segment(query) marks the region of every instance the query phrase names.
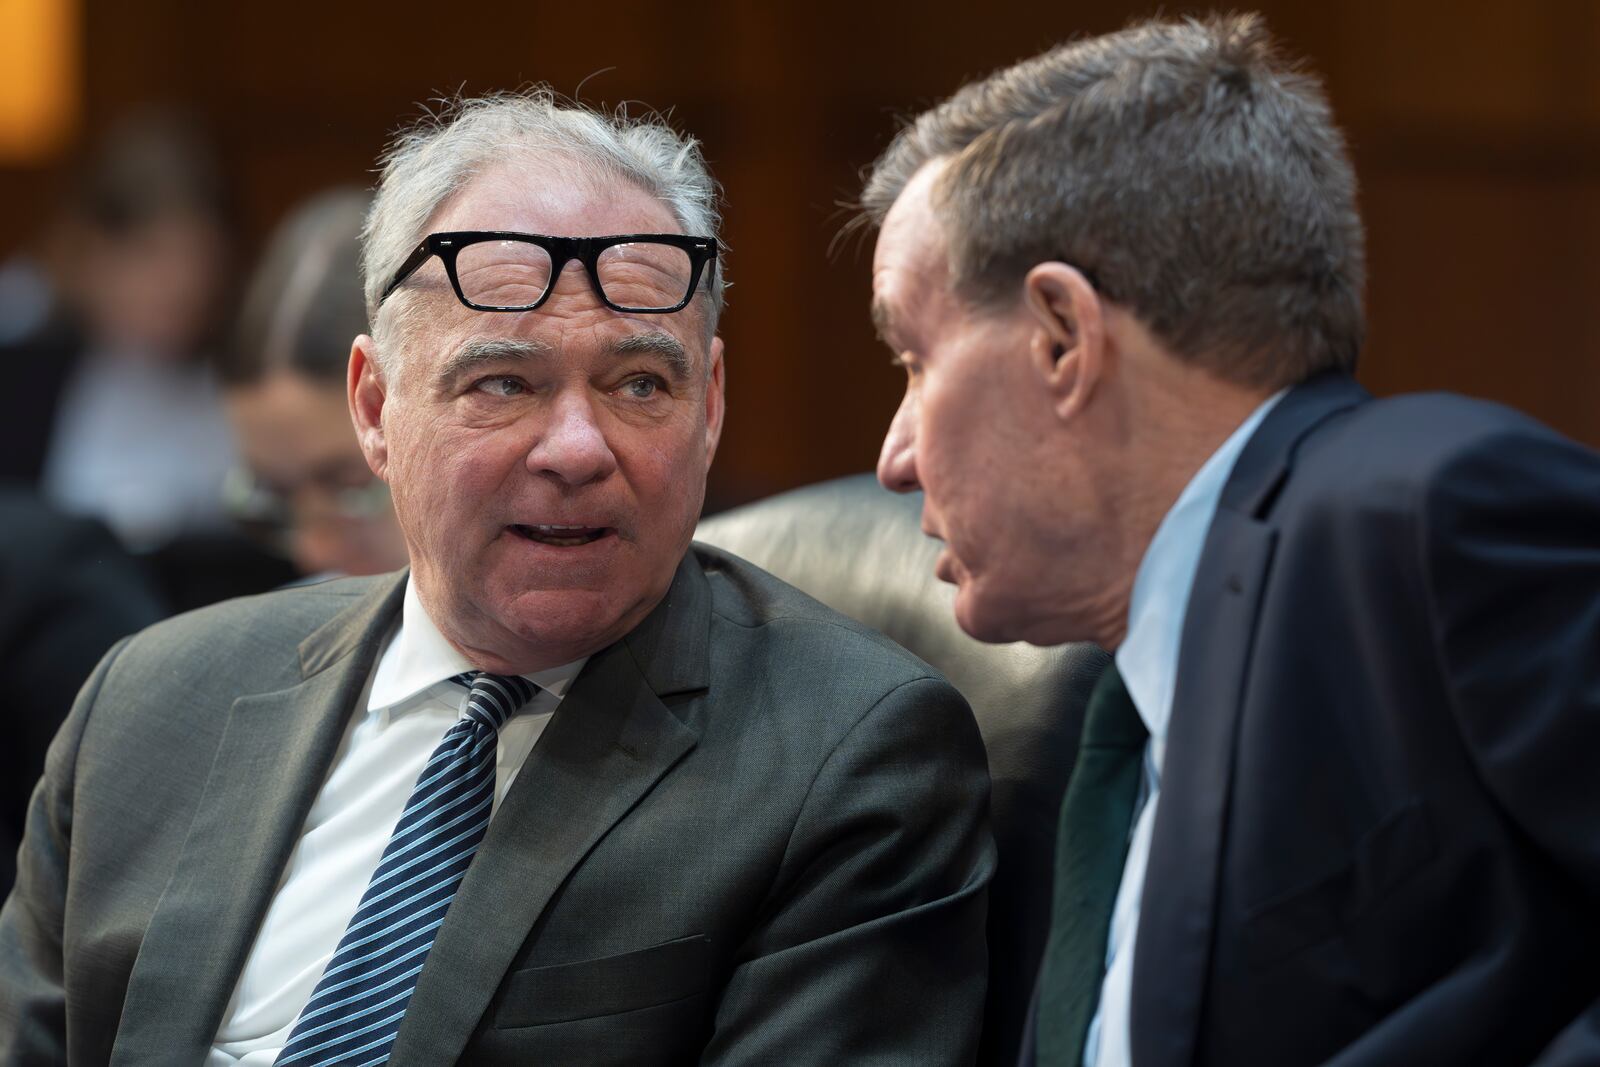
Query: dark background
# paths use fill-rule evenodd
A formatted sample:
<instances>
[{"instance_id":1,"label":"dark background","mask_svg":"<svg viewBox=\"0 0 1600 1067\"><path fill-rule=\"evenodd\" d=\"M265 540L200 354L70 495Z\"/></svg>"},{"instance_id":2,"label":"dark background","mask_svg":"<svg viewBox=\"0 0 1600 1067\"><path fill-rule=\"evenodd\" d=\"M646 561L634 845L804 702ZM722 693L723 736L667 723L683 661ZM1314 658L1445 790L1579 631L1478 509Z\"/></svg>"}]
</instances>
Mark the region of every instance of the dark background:
<instances>
[{"instance_id":1,"label":"dark background","mask_svg":"<svg viewBox=\"0 0 1600 1067\"><path fill-rule=\"evenodd\" d=\"M209 127L238 186L239 217L247 256L291 203L333 182L370 182L373 160L387 136L427 98L460 89L473 93L543 81L594 104L638 101L664 110L701 140L727 195L729 422L712 480L713 500L727 504L870 466L902 385L866 317L870 243L835 242L862 169L893 134L896 115L914 113L970 79L1076 34L1110 31L1158 8L1129 2L839 3L476 4L443 2L222 4L179 0L87 0L80 11L82 94L75 135L54 160L0 165L0 255L34 237L74 148L132 106L156 102L186 105ZM1600 3L1578 0L1500 3L1360 1L1255 4L1282 39L1324 77L1355 156L1368 228L1370 338L1360 375L1375 392L1446 388L1506 401L1591 444L1600 444L1600 314L1600 62ZM1167 15L1203 8L1167 4Z\"/></svg>"}]
</instances>

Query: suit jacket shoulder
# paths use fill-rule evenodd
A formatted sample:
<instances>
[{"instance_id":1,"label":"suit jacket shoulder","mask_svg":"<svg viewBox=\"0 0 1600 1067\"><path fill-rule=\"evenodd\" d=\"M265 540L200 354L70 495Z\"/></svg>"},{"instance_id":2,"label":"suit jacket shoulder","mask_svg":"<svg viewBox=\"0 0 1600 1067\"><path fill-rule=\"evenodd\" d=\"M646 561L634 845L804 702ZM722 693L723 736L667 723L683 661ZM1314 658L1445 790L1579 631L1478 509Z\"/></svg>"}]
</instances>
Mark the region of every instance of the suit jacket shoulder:
<instances>
[{"instance_id":1,"label":"suit jacket shoulder","mask_svg":"<svg viewBox=\"0 0 1600 1067\"><path fill-rule=\"evenodd\" d=\"M288 685L299 677L301 667L296 650L310 638L341 615L376 598L396 597L403 588L404 572L382 576L338 579L223 601L174 616L144 630L131 641L119 660L118 670L128 670L135 664L146 670L190 671L209 676L237 693L260 691L278 681ZM398 598L393 616L388 622L397 620ZM338 647L348 652L348 640Z\"/></svg>"},{"instance_id":2,"label":"suit jacket shoulder","mask_svg":"<svg viewBox=\"0 0 1600 1067\"><path fill-rule=\"evenodd\" d=\"M358 650L368 656L367 671L398 616L404 573L378 577L342 579L229 600L175 616L140 631L112 653L98 690L106 696L84 709L80 746L89 775L79 785L92 785L101 774L118 766L111 754L130 746L181 774L197 789L209 760L238 698L288 690Z\"/></svg>"},{"instance_id":3,"label":"suit jacket shoulder","mask_svg":"<svg viewBox=\"0 0 1600 1067\"><path fill-rule=\"evenodd\" d=\"M1497 404L1439 395L1372 400L1350 380L1330 376L1290 391L1242 452L1207 537L1190 602L1135 961L1135 1057L1146 1063L1411 1062L1527 1063L1561 1039L1593 1058L1600 983L1591 961L1600 937L1591 902L1600 894L1600 853L1591 830L1600 816L1587 756L1600 748L1600 660L1600 456Z\"/></svg>"},{"instance_id":4,"label":"suit jacket shoulder","mask_svg":"<svg viewBox=\"0 0 1600 1067\"><path fill-rule=\"evenodd\" d=\"M853 671L866 675L860 680L869 687L890 688L917 679L944 681L941 673L887 637L838 612L756 566L724 550L696 544L693 552L710 585L713 623L722 637L738 644L759 640L771 643L792 659L785 672L814 673L820 677L848 663ZM736 630L750 631L744 638L733 638Z\"/></svg>"},{"instance_id":5,"label":"suit jacket shoulder","mask_svg":"<svg viewBox=\"0 0 1600 1067\"><path fill-rule=\"evenodd\" d=\"M1501 467L1507 476L1528 464L1532 453L1586 453L1547 427L1515 411L1495 403L1450 394L1434 393L1370 400L1352 406L1307 429L1292 451L1296 499L1338 499L1344 504L1377 498L1409 489L1415 502L1426 503L1415 496L1480 464Z\"/></svg>"}]
</instances>

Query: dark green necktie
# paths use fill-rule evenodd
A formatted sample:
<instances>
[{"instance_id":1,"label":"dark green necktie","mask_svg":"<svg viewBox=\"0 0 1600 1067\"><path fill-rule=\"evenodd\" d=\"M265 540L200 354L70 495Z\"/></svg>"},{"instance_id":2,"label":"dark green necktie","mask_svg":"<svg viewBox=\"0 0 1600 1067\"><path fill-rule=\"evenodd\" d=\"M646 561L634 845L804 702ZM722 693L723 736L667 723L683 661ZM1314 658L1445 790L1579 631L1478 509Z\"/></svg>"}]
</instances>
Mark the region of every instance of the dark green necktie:
<instances>
[{"instance_id":1,"label":"dark green necktie","mask_svg":"<svg viewBox=\"0 0 1600 1067\"><path fill-rule=\"evenodd\" d=\"M1082 1067L1087 1029L1094 1014L1103 981L1111 916L1122 877L1148 734L1113 661L1107 665L1089 699L1079 752L1063 803L1058 837L1051 928L1041 971L1037 1026L1037 1067Z\"/></svg>"}]
</instances>

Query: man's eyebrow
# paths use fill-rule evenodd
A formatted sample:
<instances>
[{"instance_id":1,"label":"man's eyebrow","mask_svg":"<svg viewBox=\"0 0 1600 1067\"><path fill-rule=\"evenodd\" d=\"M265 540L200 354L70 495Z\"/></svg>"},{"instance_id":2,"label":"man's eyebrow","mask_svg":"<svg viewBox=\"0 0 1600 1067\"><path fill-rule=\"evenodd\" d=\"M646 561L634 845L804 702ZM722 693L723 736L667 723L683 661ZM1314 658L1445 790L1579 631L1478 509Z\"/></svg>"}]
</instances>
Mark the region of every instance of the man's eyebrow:
<instances>
[{"instance_id":1,"label":"man's eyebrow","mask_svg":"<svg viewBox=\"0 0 1600 1067\"><path fill-rule=\"evenodd\" d=\"M628 334L613 344L613 352L618 355L649 354L658 356L670 365L674 373L681 377L687 377L691 370L693 362L684 345L672 335L660 330L653 330L641 333Z\"/></svg>"},{"instance_id":2,"label":"man's eyebrow","mask_svg":"<svg viewBox=\"0 0 1600 1067\"><path fill-rule=\"evenodd\" d=\"M543 342L530 339L501 339L473 338L461 344L440 366L436 380L442 384L447 384L480 367L511 361L526 361L549 356L553 349Z\"/></svg>"}]
</instances>

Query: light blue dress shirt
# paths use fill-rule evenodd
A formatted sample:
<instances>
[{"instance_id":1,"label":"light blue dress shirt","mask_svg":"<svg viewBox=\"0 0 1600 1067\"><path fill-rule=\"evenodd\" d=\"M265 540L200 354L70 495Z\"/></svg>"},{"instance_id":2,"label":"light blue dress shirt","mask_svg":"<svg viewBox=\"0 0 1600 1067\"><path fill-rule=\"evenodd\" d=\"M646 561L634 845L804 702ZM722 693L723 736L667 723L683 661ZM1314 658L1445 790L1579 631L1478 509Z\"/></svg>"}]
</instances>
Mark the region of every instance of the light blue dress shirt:
<instances>
[{"instance_id":1,"label":"light blue dress shirt","mask_svg":"<svg viewBox=\"0 0 1600 1067\"><path fill-rule=\"evenodd\" d=\"M1262 403L1201 466L1162 520L1141 561L1131 595L1126 638L1115 653L1115 662L1150 736L1145 750L1141 788L1123 875L1112 913L1104 978L1097 1012L1088 1029L1084 1061L1086 1067L1131 1067L1130 1011L1133 963L1140 905L1160 789L1160 782L1176 680L1183 625L1203 545L1225 485L1242 450L1265 417L1284 395L1283 389Z\"/></svg>"}]
</instances>

